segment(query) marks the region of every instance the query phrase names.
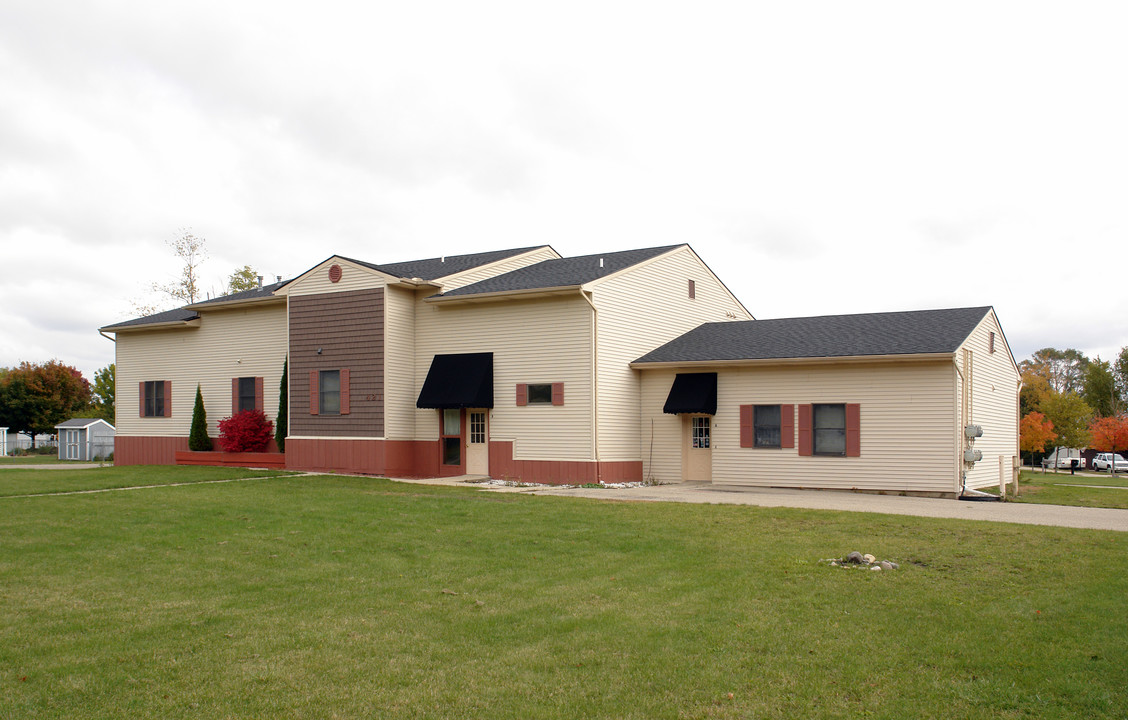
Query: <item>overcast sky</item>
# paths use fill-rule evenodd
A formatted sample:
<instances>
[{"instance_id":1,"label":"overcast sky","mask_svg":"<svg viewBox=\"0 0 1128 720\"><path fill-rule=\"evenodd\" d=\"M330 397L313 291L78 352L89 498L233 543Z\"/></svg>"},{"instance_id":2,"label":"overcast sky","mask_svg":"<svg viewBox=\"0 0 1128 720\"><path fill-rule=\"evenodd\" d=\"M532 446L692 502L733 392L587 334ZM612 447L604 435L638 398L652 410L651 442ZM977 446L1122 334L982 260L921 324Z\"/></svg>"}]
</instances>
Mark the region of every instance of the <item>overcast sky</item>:
<instances>
[{"instance_id":1,"label":"overcast sky","mask_svg":"<svg viewBox=\"0 0 1128 720\"><path fill-rule=\"evenodd\" d=\"M686 242L694 248L757 318L994 305L1018 360L1043 346L1074 347L1107 359L1128 342L1124 253L1128 229L1128 6L1124 3L952 2L498 3L185 2L5 0L0 15L0 366L58 358L88 375L114 360L113 346L96 328L130 317L152 282L174 281L179 266L165 243L184 227L207 239L210 255L202 270L204 289L221 289L231 271L248 263L265 276L293 277L335 253L379 263L542 244L567 256Z\"/></svg>"}]
</instances>

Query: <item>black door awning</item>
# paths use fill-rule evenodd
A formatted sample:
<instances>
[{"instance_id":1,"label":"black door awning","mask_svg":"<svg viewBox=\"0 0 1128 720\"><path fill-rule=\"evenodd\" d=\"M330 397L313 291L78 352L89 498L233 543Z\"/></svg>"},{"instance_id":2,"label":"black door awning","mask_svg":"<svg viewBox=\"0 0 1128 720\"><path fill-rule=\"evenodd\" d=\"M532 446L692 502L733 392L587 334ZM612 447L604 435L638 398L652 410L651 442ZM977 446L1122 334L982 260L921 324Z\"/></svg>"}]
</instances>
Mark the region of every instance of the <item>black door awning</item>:
<instances>
[{"instance_id":1,"label":"black door awning","mask_svg":"<svg viewBox=\"0 0 1128 720\"><path fill-rule=\"evenodd\" d=\"M417 402L417 407L438 409L455 408L493 408L493 370L492 353L474 353L470 354L439 354L434 356Z\"/></svg>"},{"instance_id":2,"label":"black door awning","mask_svg":"<svg viewBox=\"0 0 1128 720\"><path fill-rule=\"evenodd\" d=\"M693 413L715 415L717 406L717 373L677 373L663 409L664 413L673 414Z\"/></svg>"}]
</instances>

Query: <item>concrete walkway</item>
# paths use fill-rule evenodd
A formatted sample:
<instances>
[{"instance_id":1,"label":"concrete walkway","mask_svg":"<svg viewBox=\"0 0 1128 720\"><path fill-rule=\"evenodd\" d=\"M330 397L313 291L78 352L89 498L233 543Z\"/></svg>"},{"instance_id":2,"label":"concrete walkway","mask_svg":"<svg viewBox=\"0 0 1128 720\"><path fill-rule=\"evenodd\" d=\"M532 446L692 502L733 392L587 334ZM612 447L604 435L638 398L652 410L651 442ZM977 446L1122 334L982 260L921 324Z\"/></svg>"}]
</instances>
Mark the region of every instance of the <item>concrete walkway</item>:
<instances>
[{"instance_id":1,"label":"concrete walkway","mask_svg":"<svg viewBox=\"0 0 1128 720\"><path fill-rule=\"evenodd\" d=\"M981 502L830 491L758 488L690 483L622 488L559 488L547 486L516 487L473 484L483 478L463 477L402 481L478 488L486 491L624 501L680 502L710 504L730 504L875 513L1040 525L1128 532L1128 510L995 501Z\"/></svg>"}]
</instances>

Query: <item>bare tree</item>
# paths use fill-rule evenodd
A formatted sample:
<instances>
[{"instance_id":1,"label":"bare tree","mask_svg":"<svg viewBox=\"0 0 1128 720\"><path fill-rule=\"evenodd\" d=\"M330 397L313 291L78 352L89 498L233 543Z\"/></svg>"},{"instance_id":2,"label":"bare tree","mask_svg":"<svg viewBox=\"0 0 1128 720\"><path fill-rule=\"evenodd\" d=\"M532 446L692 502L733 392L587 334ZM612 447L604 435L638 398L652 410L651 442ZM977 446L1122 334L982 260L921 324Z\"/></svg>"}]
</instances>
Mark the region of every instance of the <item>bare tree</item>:
<instances>
[{"instance_id":1,"label":"bare tree","mask_svg":"<svg viewBox=\"0 0 1128 720\"><path fill-rule=\"evenodd\" d=\"M166 295L170 298L186 304L191 304L200 299L199 278L198 268L207 258L206 240L193 234L190 228L179 230L179 235L166 243L183 263L179 279L173 282L163 284L153 283L152 290Z\"/></svg>"}]
</instances>

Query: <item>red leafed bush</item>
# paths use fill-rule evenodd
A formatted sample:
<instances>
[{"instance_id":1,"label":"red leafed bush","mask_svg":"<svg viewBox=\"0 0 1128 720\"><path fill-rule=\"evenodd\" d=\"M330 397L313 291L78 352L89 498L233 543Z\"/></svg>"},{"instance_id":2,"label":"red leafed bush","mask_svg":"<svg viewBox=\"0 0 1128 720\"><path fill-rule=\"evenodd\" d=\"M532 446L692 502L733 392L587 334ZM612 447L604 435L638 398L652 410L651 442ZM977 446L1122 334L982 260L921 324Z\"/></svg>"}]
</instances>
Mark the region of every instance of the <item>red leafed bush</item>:
<instances>
[{"instance_id":1,"label":"red leafed bush","mask_svg":"<svg viewBox=\"0 0 1128 720\"><path fill-rule=\"evenodd\" d=\"M266 450L273 435L273 422L267 420L263 412L255 410L244 410L231 417L220 420L218 424L220 433L218 441L221 449L226 452L262 452Z\"/></svg>"}]
</instances>

